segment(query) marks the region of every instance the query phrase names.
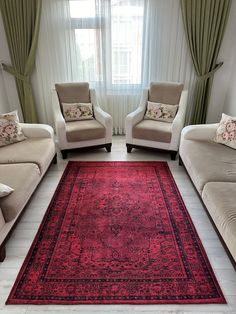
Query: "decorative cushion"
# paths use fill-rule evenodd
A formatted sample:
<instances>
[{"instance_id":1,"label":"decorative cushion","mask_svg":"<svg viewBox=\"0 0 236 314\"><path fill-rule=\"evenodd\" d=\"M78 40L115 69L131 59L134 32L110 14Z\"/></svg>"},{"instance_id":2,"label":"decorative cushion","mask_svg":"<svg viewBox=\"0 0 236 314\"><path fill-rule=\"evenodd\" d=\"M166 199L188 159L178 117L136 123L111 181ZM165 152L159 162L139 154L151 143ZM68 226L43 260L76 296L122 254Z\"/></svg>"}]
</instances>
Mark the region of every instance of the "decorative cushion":
<instances>
[{"instance_id":1,"label":"decorative cushion","mask_svg":"<svg viewBox=\"0 0 236 314\"><path fill-rule=\"evenodd\" d=\"M93 111L92 104L90 103L62 103L63 113L64 117L66 121L84 120L88 120L93 119Z\"/></svg>"},{"instance_id":2,"label":"decorative cushion","mask_svg":"<svg viewBox=\"0 0 236 314\"><path fill-rule=\"evenodd\" d=\"M215 138L214 139L215 142L223 144L230 147L234 149L236 149L236 117L232 117L227 115L223 113L222 116L221 120L217 129Z\"/></svg>"},{"instance_id":3,"label":"decorative cushion","mask_svg":"<svg viewBox=\"0 0 236 314\"><path fill-rule=\"evenodd\" d=\"M166 122L171 122L173 121L178 109L178 105L171 105L159 103L152 102L148 101L147 108L147 110L144 117L145 119L149 119Z\"/></svg>"},{"instance_id":4,"label":"decorative cushion","mask_svg":"<svg viewBox=\"0 0 236 314\"><path fill-rule=\"evenodd\" d=\"M0 183L0 198L6 196L12 192L15 190L13 189L7 185Z\"/></svg>"},{"instance_id":5,"label":"decorative cushion","mask_svg":"<svg viewBox=\"0 0 236 314\"><path fill-rule=\"evenodd\" d=\"M0 147L3 146L14 143L22 141L26 139L22 131L22 129L19 123L19 119L17 114L17 110L12 112L4 114L0 114Z\"/></svg>"}]
</instances>

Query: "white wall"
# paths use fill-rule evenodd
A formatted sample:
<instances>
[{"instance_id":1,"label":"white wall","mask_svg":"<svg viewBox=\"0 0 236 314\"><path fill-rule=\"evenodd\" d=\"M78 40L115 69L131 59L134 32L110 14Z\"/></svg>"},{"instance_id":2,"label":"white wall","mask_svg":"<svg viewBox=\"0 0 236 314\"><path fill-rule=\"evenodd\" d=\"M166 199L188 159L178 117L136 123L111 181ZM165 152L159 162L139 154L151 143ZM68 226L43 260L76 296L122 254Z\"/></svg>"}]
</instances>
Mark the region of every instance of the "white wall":
<instances>
[{"instance_id":1,"label":"white wall","mask_svg":"<svg viewBox=\"0 0 236 314\"><path fill-rule=\"evenodd\" d=\"M215 73L214 78L211 97L208 109L207 116L207 123L212 123L217 122L220 120L222 112L224 111L224 103L225 103L228 91L228 86L231 80L232 68L236 60L236 1L234 0L232 4L222 44L219 54L218 61L223 61L224 63L222 67ZM234 71L236 72L236 65L235 63Z\"/></svg>"},{"instance_id":2,"label":"white wall","mask_svg":"<svg viewBox=\"0 0 236 314\"><path fill-rule=\"evenodd\" d=\"M235 58L234 63L232 66L232 70L229 82L228 83L228 88L224 105L223 112L229 115L235 116L236 118L236 49L234 50Z\"/></svg>"}]
</instances>

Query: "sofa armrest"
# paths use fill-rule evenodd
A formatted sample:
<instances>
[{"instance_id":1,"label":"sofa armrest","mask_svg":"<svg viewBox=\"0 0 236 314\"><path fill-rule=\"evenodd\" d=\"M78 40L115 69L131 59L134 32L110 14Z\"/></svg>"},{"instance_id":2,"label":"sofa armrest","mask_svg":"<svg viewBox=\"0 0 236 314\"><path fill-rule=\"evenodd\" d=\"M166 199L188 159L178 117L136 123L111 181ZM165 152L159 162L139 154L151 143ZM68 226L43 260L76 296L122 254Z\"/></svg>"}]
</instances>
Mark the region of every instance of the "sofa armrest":
<instances>
[{"instance_id":1,"label":"sofa armrest","mask_svg":"<svg viewBox=\"0 0 236 314\"><path fill-rule=\"evenodd\" d=\"M192 125L186 126L182 131L181 135L181 139L186 140L212 140L214 137L215 136L218 125L218 123L214 124L210 124Z\"/></svg>"},{"instance_id":2,"label":"sofa armrest","mask_svg":"<svg viewBox=\"0 0 236 314\"><path fill-rule=\"evenodd\" d=\"M24 134L26 137L33 138L39 138L37 137L46 138L54 138L54 132L52 127L48 125L44 124L22 123L20 123L21 126Z\"/></svg>"}]
</instances>

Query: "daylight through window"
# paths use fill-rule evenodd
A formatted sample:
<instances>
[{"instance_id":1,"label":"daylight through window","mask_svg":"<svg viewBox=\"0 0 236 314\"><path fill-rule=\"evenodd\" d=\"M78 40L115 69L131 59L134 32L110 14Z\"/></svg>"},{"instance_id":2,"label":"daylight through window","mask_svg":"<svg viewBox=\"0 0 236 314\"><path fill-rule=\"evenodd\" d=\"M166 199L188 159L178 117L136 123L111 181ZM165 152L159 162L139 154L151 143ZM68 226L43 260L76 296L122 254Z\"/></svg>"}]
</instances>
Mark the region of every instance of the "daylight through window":
<instances>
[{"instance_id":1,"label":"daylight through window","mask_svg":"<svg viewBox=\"0 0 236 314\"><path fill-rule=\"evenodd\" d=\"M83 80L94 82L103 82L109 87L133 85L137 85L141 84L142 50L144 0L137 1L127 0L71 0L70 4L71 26L72 24L74 38L76 45L76 56L80 74Z\"/></svg>"}]
</instances>

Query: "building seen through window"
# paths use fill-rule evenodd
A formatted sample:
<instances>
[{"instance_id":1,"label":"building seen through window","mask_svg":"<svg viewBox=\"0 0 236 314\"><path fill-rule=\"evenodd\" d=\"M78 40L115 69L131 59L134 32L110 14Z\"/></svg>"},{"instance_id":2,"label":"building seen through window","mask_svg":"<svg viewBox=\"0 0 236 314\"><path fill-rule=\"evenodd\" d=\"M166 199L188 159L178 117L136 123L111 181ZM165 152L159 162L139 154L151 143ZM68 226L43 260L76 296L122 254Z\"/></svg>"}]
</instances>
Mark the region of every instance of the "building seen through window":
<instances>
[{"instance_id":1,"label":"building seen through window","mask_svg":"<svg viewBox=\"0 0 236 314\"><path fill-rule=\"evenodd\" d=\"M70 0L70 7L71 24L73 29L76 46L77 56L79 71L84 80L96 82L105 82L113 86L118 85L141 85L142 48L144 4L143 0L133 2L129 0Z\"/></svg>"}]
</instances>

